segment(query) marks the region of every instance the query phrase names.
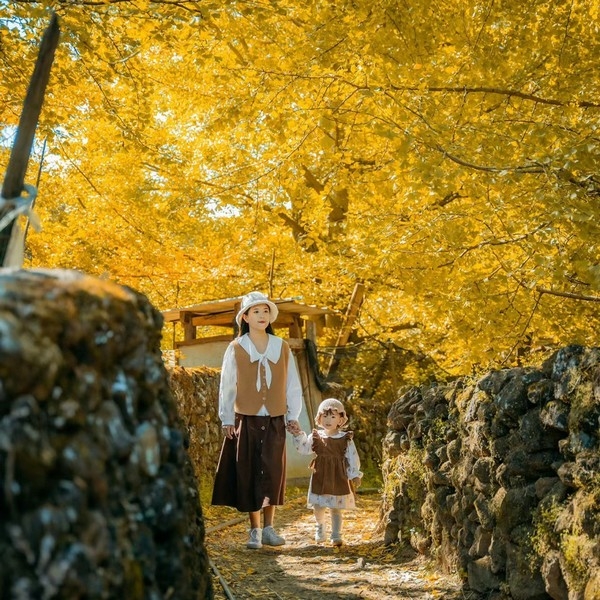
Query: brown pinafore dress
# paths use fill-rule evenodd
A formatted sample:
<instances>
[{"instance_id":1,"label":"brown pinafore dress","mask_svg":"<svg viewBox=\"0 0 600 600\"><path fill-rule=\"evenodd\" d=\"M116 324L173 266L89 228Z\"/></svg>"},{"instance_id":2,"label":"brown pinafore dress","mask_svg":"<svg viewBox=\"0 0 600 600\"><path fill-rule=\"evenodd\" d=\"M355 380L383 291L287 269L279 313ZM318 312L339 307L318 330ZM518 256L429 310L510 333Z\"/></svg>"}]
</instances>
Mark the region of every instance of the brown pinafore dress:
<instances>
[{"instance_id":1,"label":"brown pinafore dress","mask_svg":"<svg viewBox=\"0 0 600 600\"><path fill-rule=\"evenodd\" d=\"M347 475L347 462L345 455L349 440L353 439L353 432L348 432L341 438L322 438L317 431L313 429L313 444L312 448L316 455L311 464L313 471L311 482L311 493L321 495L325 494L338 496L342 496L354 493Z\"/></svg>"}]
</instances>

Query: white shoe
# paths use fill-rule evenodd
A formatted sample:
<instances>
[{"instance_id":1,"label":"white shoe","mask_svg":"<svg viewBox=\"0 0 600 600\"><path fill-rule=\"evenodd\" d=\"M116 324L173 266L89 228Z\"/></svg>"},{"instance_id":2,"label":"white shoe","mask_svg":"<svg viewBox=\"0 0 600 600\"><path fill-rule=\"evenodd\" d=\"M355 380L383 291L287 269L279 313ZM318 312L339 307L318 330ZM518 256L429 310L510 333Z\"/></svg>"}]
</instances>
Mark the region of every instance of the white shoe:
<instances>
[{"instance_id":1,"label":"white shoe","mask_svg":"<svg viewBox=\"0 0 600 600\"><path fill-rule=\"evenodd\" d=\"M272 526L266 526L262 531L262 544L272 546L279 546L285 544L285 539L277 534Z\"/></svg>"},{"instance_id":2,"label":"white shoe","mask_svg":"<svg viewBox=\"0 0 600 600\"><path fill-rule=\"evenodd\" d=\"M325 532L325 528L324 524L318 524L316 525L315 534L315 542L320 543L325 541L326 537Z\"/></svg>"},{"instance_id":3,"label":"white shoe","mask_svg":"<svg viewBox=\"0 0 600 600\"><path fill-rule=\"evenodd\" d=\"M261 538L261 534L262 530L259 528L253 528L255 529L250 529L249 534L249 540L245 546L249 549L259 549L262 547Z\"/></svg>"}]
</instances>

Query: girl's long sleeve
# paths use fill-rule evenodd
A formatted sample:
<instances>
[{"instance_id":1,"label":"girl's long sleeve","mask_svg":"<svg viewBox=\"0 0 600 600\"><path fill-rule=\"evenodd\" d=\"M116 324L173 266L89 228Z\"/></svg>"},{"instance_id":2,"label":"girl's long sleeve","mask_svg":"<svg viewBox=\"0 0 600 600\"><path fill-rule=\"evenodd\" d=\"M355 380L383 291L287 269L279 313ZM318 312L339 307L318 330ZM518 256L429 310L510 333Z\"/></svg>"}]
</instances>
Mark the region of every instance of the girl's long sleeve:
<instances>
[{"instance_id":1,"label":"girl's long sleeve","mask_svg":"<svg viewBox=\"0 0 600 600\"><path fill-rule=\"evenodd\" d=\"M299 453L303 455L309 455L313 454L312 445L312 434L308 435L304 432L302 432L293 438L293 442L294 446Z\"/></svg>"},{"instance_id":2,"label":"girl's long sleeve","mask_svg":"<svg viewBox=\"0 0 600 600\"><path fill-rule=\"evenodd\" d=\"M362 478L363 474L360 470L360 461L355 444L353 440L349 440L347 446L345 455L347 460L347 471L348 479L354 479L358 477Z\"/></svg>"},{"instance_id":3,"label":"girl's long sleeve","mask_svg":"<svg viewBox=\"0 0 600 600\"><path fill-rule=\"evenodd\" d=\"M227 348L224 355L221 372L219 392L219 407L218 414L223 425L234 425L235 421L235 410L234 408L237 390L237 371L233 344L230 344Z\"/></svg>"},{"instance_id":4,"label":"girl's long sleeve","mask_svg":"<svg viewBox=\"0 0 600 600\"><path fill-rule=\"evenodd\" d=\"M291 420L298 421L303 405L303 398L302 387L295 360L291 350L288 346L288 361L287 378L286 393L287 409L286 420L289 421Z\"/></svg>"}]
</instances>

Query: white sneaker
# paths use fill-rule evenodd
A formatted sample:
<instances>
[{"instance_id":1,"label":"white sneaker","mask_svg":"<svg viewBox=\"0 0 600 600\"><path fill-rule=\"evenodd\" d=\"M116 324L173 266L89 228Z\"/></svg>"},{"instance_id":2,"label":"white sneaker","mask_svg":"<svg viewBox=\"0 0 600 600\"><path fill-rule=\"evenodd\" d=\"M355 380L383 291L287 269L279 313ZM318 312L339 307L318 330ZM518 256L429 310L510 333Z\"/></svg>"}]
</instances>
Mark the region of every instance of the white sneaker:
<instances>
[{"instance_id":1,"label":"white sneaker","mask_svg":"<svg viewBox=\"0 0 600 600\"><path fill-rule=\"evenodd\" d=\"M266 526L262 531L262 544L272 546L279 546L285 544L285 539L277 534L272 526Z\"/></svg>"},{"instance_id":2,"label":"white sneaker","mask_svg":"<svg viewBox=\"0 0 600 600\"><path fill-rule=\"evenodd\" d=\"M324 524L318 524L316 525L315 534L315 542L320 543L325 541L326 537L325 532L325 528Z\"/></svg>"},{"instance_id":3,"label":"white sneaker","mask_svg":"<svg viewBox=\"0 0 600 600\"><path fill-rule=\"evenodd\" d=\"M261 534L262 530L259 528L253 528L255 529L250 529L249 534L249 540L245 546L249 549L259 549L262 547L261 538Z\"/></svg>"}]
</instances>

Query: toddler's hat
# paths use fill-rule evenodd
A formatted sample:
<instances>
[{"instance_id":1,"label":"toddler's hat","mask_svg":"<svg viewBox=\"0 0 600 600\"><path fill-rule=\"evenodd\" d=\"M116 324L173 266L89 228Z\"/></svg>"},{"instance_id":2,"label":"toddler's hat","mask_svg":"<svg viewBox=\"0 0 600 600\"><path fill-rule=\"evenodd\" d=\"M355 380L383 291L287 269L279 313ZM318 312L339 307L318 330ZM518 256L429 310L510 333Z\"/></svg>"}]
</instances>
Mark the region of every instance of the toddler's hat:
<instances>
[{"instance_id":1,"label":"toddler's hat","mask_svg":"<svg viewBox=\"0 0 600 600\"><path fill-rule=\"evenodd\" d=\"M319 419L326 411L331 410L338 412L343 418L343 426L348 420L347 415L342 402L334 398L327 398L321 402L318 408L317 413L315 420L318 424Z\"/></svg>"}]
</instances>

